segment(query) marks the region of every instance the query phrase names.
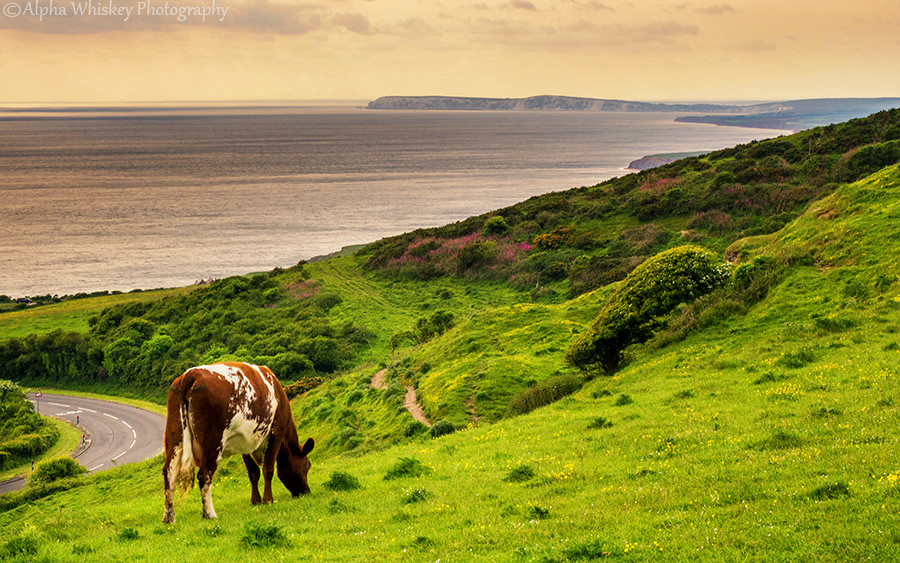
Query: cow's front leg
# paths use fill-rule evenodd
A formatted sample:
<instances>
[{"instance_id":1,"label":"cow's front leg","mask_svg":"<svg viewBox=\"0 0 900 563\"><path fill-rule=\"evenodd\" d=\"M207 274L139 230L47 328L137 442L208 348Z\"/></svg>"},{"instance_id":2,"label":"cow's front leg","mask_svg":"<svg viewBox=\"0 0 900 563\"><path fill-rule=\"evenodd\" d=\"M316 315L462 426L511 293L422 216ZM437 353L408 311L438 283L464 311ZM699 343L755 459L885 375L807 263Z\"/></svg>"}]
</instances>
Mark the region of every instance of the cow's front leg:
<instances>
[{"instance_id":1,"label":"cow's front leg","mask_svg":"<svg viewBox=\"0 0 900 563\"><path fill-rule=\"evenodd\" d=\"M256 462L251 455L244 454L242 457L246 467L252 490L251 497L251 505L261 504L262 500L258 488L258 483L260 475L260 470Z\"/></svg>"},{"instance_id":2,"label":"cow's front leg","mask_svg":"<svg viewBox=\"0 0 900 563\"><path fill-rule=\"evenodd\" d=\"M198 472L198 482L200 486L201 497L203 506L203 518L210 519L216 519L217 517L213 505L211 494L211 488L212 480L218 465L207 466L203 465Z\"/></svg>"}]
</instances>

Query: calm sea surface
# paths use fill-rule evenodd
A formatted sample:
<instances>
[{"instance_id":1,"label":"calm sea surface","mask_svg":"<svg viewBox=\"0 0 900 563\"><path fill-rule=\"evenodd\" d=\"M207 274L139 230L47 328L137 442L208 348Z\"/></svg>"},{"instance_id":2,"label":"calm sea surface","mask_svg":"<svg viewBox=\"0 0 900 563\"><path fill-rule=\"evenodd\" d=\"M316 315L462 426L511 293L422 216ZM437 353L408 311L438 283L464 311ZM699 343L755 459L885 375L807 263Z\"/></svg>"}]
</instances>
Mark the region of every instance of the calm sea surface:
<instances>
[{"instance_id":1,"label":"calm sea surface","mask_svg":"<svg viewBox=\"0 0 900 563\"><path fill-rule=\"evenodd\" d=\"M348 108L264 109L169 114L35 118L0 119L0 294L15 296L188 285L198 279L261 271L421 227L442 225L520 201L534 195L595 183L624 173L629 162L646 154L715 149L780 134L776 131L675 123L673 114L525 112L383 112Z\"/></svg>"}]
</instances>

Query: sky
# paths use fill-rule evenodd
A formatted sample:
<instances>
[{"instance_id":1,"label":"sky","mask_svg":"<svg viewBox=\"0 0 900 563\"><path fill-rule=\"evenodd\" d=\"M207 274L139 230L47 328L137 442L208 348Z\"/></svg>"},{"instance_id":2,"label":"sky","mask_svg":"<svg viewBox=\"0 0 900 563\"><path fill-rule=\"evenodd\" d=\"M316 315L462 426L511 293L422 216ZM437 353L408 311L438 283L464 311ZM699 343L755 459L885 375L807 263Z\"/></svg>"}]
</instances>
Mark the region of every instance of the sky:
<instances>
[{"instance_id":1,"label":"sky","mask_svg":"<svg viewBox=\"0 0 900 563\"><path fill-rule=\"evenodd\" d=\"M263 100L370 100L383 95L438 95L512 97L550 94L647 101L752 101L831 97L900 96L900 2L893 0L714 0L710 1L522 0L444 2L397 0L0 0L0 105L83 104L163 102L217 102Z\"/></svg>"}]
</instances>

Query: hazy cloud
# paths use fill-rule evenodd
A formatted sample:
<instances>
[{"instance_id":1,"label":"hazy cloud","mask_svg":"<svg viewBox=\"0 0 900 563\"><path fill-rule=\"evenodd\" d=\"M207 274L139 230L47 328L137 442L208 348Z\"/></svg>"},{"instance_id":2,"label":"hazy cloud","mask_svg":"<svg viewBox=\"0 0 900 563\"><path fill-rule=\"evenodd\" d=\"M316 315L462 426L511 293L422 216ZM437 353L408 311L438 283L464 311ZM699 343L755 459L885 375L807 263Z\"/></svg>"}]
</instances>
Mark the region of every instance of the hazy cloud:
<instances>
[{"instance_id":1,"label":"hazy cloud","mask_svg":"<svg viewBox=\"0 0 900 563\"><path fill-rule=\"evenodd\" d=\"M571 0L571 3L575 4L576 7L580 9L596 11L615 11L611 7L596 0L586 0L582 1L578 0Z\"/></svg>"},{"instance_id":2,"label":"hazy cloud","mask_svg":"<svg viewBox=\"0 0 900 563\"><path fill-rule=\"evenodd\" d=\"M536 11L537 9L535 5L531 2L527 0L512 0L509 5L513 8L531 11Z\"/></svg>"},{"instance_id":3,"label":"hazy cloud","mask_svg":"<svg viewBox=\"0 0 900 563\"><path fill-rule=\"evenodd\" d=\"M722 15L735 12L734 8L730 5L726 4L714 4L716 5L705 6L707 7L696 8L697 12L708 15Z\"/></svg>"},{"instance_id":4,"label":"hazy cloud","mask_svg":"<svg viewBox=\"0 0 900 563\"><path fill-rule=\"evenodd\" d=\"M363 35L371 35L375 32L370 25L368 17L361 14L337 14L329 18L329 21L351 32Z\"/></svg>"}]
</instances>

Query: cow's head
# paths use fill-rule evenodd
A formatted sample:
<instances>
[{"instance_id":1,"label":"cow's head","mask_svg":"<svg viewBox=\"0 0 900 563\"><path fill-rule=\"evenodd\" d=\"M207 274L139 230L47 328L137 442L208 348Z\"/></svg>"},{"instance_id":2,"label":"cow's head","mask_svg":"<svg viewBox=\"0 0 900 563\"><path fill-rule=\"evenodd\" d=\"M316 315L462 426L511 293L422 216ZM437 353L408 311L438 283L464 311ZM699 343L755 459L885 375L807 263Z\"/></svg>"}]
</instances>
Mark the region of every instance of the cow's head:
<instances>
[{"instance_id":1,"label":"cow's head","mask_svg":"<svg viewBox=\"0 0 900 563\"><path fill-rule=\"evenodd\" d=\"M306 442L301 446L296 443L290 445L286 463L277 463L277 475L282 482L294 497L310 492L307 479L308 474L311 464L307 456L313 450L315 443L312 438L308 438Z\"/></svg>"}]
</instances>

